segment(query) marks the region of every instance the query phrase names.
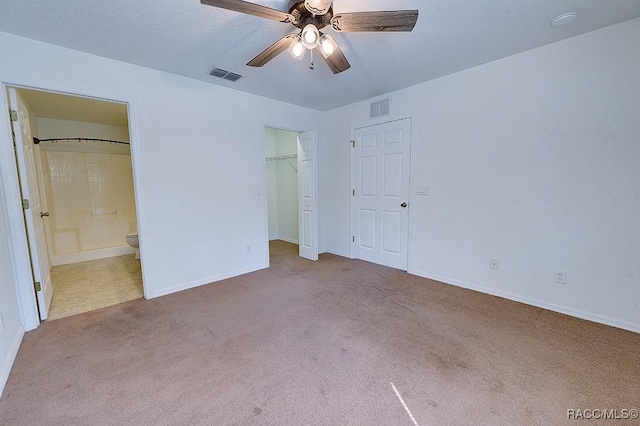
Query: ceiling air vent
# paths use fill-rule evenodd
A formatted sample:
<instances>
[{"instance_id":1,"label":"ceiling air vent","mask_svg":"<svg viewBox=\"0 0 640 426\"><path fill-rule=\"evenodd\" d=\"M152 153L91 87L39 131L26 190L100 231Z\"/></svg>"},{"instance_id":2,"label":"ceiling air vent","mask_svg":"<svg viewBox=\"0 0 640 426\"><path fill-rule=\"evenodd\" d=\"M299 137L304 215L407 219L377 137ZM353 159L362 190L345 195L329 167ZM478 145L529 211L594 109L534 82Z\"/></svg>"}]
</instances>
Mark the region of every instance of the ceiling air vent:
<instances>
[{"instance_id":1,"label":"ceiling air vent","mask_svg":"<svg viewBox=\"0 0 640 426\"><path fill-rule=\"evenodd\" d=\"M390 99L386 98L372 103L370 105L370 118L376 118L384 116L389 115L390 111Z\"/></svg>"},{"instance_id":2,"label":"ceiling air vent","mask_svg":"<svg viewBox=\"0 0 640 426\"><path fill-rule=\"evenodd\" d=\"M242 78L242 75L236 73L230 72L226 70L218 68L214 68L209 74L212 76L220 78L234 82Z\"/></svg>"}]
</instances>

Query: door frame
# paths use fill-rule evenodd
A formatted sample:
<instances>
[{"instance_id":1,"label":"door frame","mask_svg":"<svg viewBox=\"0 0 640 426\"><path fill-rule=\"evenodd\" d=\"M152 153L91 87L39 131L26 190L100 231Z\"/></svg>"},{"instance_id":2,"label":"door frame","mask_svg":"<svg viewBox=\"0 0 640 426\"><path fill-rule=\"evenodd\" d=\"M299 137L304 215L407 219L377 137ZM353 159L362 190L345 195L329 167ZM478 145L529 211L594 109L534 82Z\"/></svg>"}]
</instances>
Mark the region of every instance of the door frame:
<instances>
[{"instance_id":1,"label":"door frame","mask_svg":"<svg viewBox=\"0 0 640 426\"><path fill-rule=\"evenodd\" d=\"M127 108L137 223L140 237L140 246L144 247L146 225L141 178L141 166L136 102L134 98L120 94L116 95L97 93L75 88L59 87L15 79L0 81L0 101L3 106L0 112L0 173L3 183L0 193L0 202L5 214L5 227L7 231L10 260L17 296L21 323L25 331L33 330L40 325L36 294L33 288L33 276L31 270L30 256L20 194L20 186L13 144L7 88L26 89L94 99L125 104ZM141 266L145 299L152 293L151 280L147 279L144 267L144 252L141 248Z\"/></svg>"},{"instance_id":2,"label":"door frame","mask_svg":"<svg viewBox=\"0 0 640 426\"><path fill-rule=\"evenodd\" d=\"M266 156L267 158L266 144L265 129L268 128L290 132L298 134L310 131L314 131L314 129L302 130L290 128L284 126L269 124L263 122L261 129L260 139L261 143L261 150L262 178L261 187L257 190L262 196L264 216L264 237L266 242L264 249L265 257L263 260L264 267L266 268L270 267L269 234L268 200L267 187L267 173ZM316 193L317 204L319 203L319 198L317 190ZM316 210L318 210L318 206L316 205ZM301 208L298 205L298 210Z\"/></svg>"},{"instance_id":3,"label":"door frame","mask_svg":"<svg viewBox=\"0 0 640 426\"><path fill-rule=\"evenodd\" d=\"M355 138L356 130L364 128L372 127L409 119L410 121L410 139L409 162L410 171L409 176L409 190L408 201L409 205L408 218L407 253L407 272L412 273L412 235L414 216L412 205L414 199L415 185L415 174L416 124L413 116L401 116L396 118L392 117L387 117L379 121L358 125L352 125L351 130L351 135L349 143L350 157L350 184L349 193L353 190L356 184L355 167L355 152L351 145ZM355 260L355 242L352 240L355 235L356 216L354 198L350 193L350 235L352 238L349 242L349 257Z\"/></svg>"}]
</instances>

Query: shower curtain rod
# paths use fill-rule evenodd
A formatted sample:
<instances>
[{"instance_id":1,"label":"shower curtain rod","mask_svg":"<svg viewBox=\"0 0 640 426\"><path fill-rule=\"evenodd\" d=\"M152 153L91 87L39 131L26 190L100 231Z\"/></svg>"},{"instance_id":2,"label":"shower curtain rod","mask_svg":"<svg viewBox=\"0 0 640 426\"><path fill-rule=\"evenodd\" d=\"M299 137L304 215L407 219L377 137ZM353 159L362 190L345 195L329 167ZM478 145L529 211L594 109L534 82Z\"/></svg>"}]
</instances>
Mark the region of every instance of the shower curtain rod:
<instances>
[{"instance_id":1,"label":"shower curtain rod","mask_svg":"<svg viewBox=\"0 0 640 426\"><path fill-rule=\"evenodd\" d=\"M104 139L86 138L58 138L40 139L34 137L33 140L34 144L37 145L41 142L47 142L52 141L50 142L66 141L91 142L110 143L128 145L131 143L121 141Z\"/></svg>"}]
</instances>

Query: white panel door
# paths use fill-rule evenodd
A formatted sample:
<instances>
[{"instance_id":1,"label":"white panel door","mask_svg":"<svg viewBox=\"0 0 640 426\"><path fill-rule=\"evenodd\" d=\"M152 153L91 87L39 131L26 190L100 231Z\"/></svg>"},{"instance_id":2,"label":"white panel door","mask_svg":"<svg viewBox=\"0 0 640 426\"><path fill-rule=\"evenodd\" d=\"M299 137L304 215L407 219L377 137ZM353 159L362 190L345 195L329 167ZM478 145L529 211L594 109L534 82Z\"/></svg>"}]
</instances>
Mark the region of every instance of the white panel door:
<instances>
[{"instance_id":1,"label":"white panel door","mask_svg":"<svg viewBox=\"0 0 640 426\"><path fill-rule=\"evenodd\" d=\"M53 292L51 281L44 222L49 215L44 209L41 197L37 170L35 162L36 156L30 128L29 117L25 103L15 89L11 88L9 92L10 102L10 108L17 112L17 121L12 122L15 136L16 154L22 198L29 201L29 208L24 211L34 281L40 283L40 290L36 291L41 321L47 319Z\"/></svg>"},{"instance_id":2,"label":"white panel door","mask_svg":"<svg viewBox=\"0 0 640 426\"><path fill-rule=\"evenodd\" d=\"M354 191L353 216L354 224L353 253L356 258L403 270L407 270L408 248L408 216L410 169L410 143L411 119L405 119L378 125L355 129L354 165L353 163Z\"/></svg>"},{"instance_id":3,"label":"white panel door","mask_svg":"<svg viewBox=\"0 0 640 426\"><path fill-rule=\"evenodd\" d=\"M317 194L317 136L315 131L302 133L298 134L298 186L299 200L298 204L299 214L299 256L312 260L318 260L318 231Z\"/></svg>"}]
</instances>

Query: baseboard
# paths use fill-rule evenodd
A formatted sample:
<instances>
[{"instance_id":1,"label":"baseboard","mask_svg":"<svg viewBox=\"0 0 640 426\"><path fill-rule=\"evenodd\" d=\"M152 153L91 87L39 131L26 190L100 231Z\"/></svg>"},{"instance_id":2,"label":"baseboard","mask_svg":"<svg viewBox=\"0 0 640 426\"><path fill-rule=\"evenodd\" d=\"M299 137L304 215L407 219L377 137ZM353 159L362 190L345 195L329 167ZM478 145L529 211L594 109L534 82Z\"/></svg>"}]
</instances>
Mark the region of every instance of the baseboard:
<instances>
[{"instance_id":1,"label":"baseboard","mask_svg":"<svg viewBox=\"0 0 640 426\"><path fill-rule=\"evenodd\" d=\"M57 266L81 262L125 255L131 254L135 254L135 248L128 246L123 246L119 247L116 247L69 254L63 255L51 256L51 262L52 266Z\"/></svg>"},{"instance_id":2,"label":"baseboard","mask_svg":"<svg viewBox=\"0 0 640 426\"><path fill-rule=\"evenodd\" d=\"M249 268L244 270L240 270L201 280L200 280L157 292L151 295L148 299L150 299L167 295L216 282L246 274L268 268L269 266L268 261L267 263L263 263L256 267Z\"/></svg>"},{"instance_id":3,"label":"baseboard","mask_svg":"<svg viewBox=\"0 0 640 426\"><path fill-rule=\"evenodd\" d=\"M5 386L7 382L13 365L23 339L24 335L24 331L21 325L16 334L10 347L6 358L2 362L0 369L0 400Z\"/></svg>"},{"instance_id":4,"label":"baseboard","mask_svg":"<svg viewBox=\"0 0 640 426\"><path fill-rule=\"evenodd\" d=\"M332 254L343 257L347 258L351 258L349 253L345 253L338 250L328 249L327 248L326 253Z\"/></svg>"},{"instance_id":5,"label":"baseboard","mask_svg":"<svg viewBox=\"0 0 640 426\"><path fill-rule=\"evenodd\" d=\"M429 274L413 270L408 272L414 275L463 288L476 291L544 309L574 317L594 322L618 328L637 333L640 333L640 324L636 324L578 310L563 306L557 305L499 291L484 287L473 285L463 282L445 277Z\"/></svg>"},{"instance_id":6,"label":"baseboard","mask_svg":"<svg viewBox=\"0 0 640 426\"><path fill-rule=\"evenodd\" d=\"M270 237L269 239L270 243L272 241L282 241L298 245L300 241L277 236L275 237Z\"/></svg>"},{"instance_id":7,"label":"baseboard","mask_svg":"<svg viewBox=\"0 0 640 426\"><path fill-rule=\"evenodd\" d=\"M281 237L277 237L277 239L282 241L298 245L299 243L299 241L297 240Z\"/></svg>"}]
</instances>

